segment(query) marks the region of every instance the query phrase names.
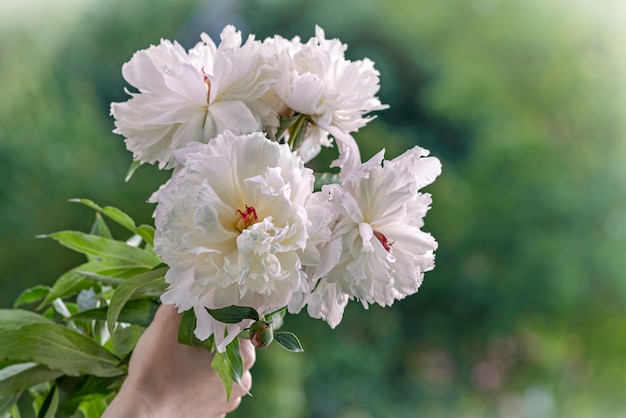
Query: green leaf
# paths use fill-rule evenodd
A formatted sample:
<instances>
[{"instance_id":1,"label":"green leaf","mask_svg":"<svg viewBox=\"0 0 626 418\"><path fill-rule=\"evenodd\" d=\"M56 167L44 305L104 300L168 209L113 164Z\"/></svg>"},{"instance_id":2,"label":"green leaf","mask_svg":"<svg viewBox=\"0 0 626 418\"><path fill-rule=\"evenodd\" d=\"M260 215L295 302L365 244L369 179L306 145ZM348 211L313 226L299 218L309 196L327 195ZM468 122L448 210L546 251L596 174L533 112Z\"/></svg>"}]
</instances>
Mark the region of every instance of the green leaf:
<instances>
[{"instance_id":1,"label":"green leaf","mask_svg":"<svg viewBox=\"0 0 626 418\"><path fill-rule=\"evenodd\" d=\"M32 399L32 405L34 413L37 414L41 408L47 395L49 392L51 384L47 383L42 383L44 384L36 385L28 389L28 393Z\"/></svg>"},{"instance_id":2,"label":"green leaf","mask_svg":"<svg viewBox=\"0 0 626 418\"><path fill-rule=\"evenodd\" d=\"M87 279L73 270L70 270L62 275L55 283L42 302L37 308L37 310L41 310L55 300L55 299L68 297L76 294L82 290L86 289L92 286L92 282Z\"/></svg>"},{"instance_id":3,"label":"green leaf","mask_svg":"<svg viewBox=\"0 0 626 418\"><path fill-rule=\"evenodd\" d=\"M228 357L232 370L232 377L237 384L241 385L243 381L241 381L244 371L243 361L241 355L239 340L237 337L232 342L228 344L225 351Z\"/></svg>"},{"instance_id":4,"label":"green leaf","mask_svg":"<svg viewBox=\"0 0 626 418\"><path fill-rule=\"evenodd\" d=\"M128 355L135 347L145 328L141 326L131 326L127 327L119 327L111 334L111 338L103 346L118 357L122 358ZM122 360L119 364L123 364Z\"/></svg>"},{"instance_id":5,"label":"green leaf","mask_svg":"<svg viewBox=\"0 0 626 418\"><path fill-rule=\"evenodd\" d=\"M77 376L88 374L105 377L116 376L125 373L117 367L119 359L90 338L57 324L49 323L35 323L33 324L25 325L18 329L9 329L0 331L0 358L23 362L33 362L44 365L52 369L61 371L70 376Z\"/></svg>"},{"instance_id":6,"label":"green leaf","mask_svg":"<svg viewBox=\"0 0 626 418\"><path fill-rule=\"evenodd\" d=\"M217 309L213 309L205 308L211 316L218 321L225 323L231 324L238 323L245 319L251 319L257 321L259 320L259 314L254 308L231 305L231 306L223 308Z\"/></svg>"},{"instance_id":7,"label":"green leaf","mask_svg":"<svg viewBox=\"0 0 626 418\"><path fill-rule=\"evenodd\" d=\"M10 408L9 413L11 418L21 418L21 415L20 410L18 404L15 404Z\"/></svg>"},{"instance_id":8,"label":"green leaf","mask_svg":"<svg viewBox=\"0 0 626 418\"><path fill-rule=\"evenodd\" d=\"M89 207L96 211L101 213L108 217L123 227L131 232L135 233L135 223L133 219L128 215L122 211L116 208L108 206L104 208L100 206L91 200L87 199L70 199L70 202L76 203L80 203Z\"/></svg>"},{"instance_id":9,"label":"green leaf","mask_svg":"<svg viewBox=\"0 0 626 418\"><path fill-rule=\"evenodd\" d=\"M65 298L76 294L83 290L93 286L94 281L108 285L117 286L121 281L112 279L130 277L148 271L150 268L130 262L126 260L114 259L102 261L91 261L76 267L62 275L53 286L51 290L37 309L42 309L54 300L58 298Z\"/></svg>"},{"instance_id":10,"label":"green leaf","mask_svg":"<svg viewBox=\"0 0 626 418\"><path fill-rule=\"evenodd\" d=\"M79 415L74 416L80 416L83 418L98 418L102 416L107 406L106 398L106 394L89 394L80 398L80 402L76 410Z\"/></svg>"},{"instance_id":11,"label":"green leaf","mask_svg":"<svg viewBox=\"0 0 626 418\"><path fill-rule=\"evenodd\" d=\"M46 397L38 414L38 418L55 418L58 407L59 399L59 392L56 384L54 384Z\"/></svg>"},{"instance_id":12,"label":"green leaf","mask_svg":"<svg viewBox=\"0 0 626 418\"><path fill-rule=\"evenodd\" d=\"M103 208L92 201L88 199L72 199L69 201L83 204L101 213L120 225L129 231L142 237L148 244L153 245L154 232L154 228L148 225L142 225L137 227L133 219L128 215L119 209L114 207L108 206Z\"/></svg>"},{"instance_id":13,"label":"green leaf","mask_svg":"<svg viewBox=\"0 0 626 418\"><path fill-rule=\"evenodd\" d=\"M296 335L292 333L288 332L275 332L274 335L274 340L278 342L282 347L289 351L294 352L302 352L304 351L300 342Z\"/></svg>"},{"instance_id":14,"label":"green leaf","mask_svg":"<svg viewBox=\"0 0 626 418\"><path fill-rule=\"evenodd\" d=\"M4 417L19 418L19 410L17 415L13 413L12 408L15 412L17 409L15 404L18 402L21 396L22 392L15 393L17 394L6 396L0 396L0 416Z\"/></svg>"},{"instance_id":15,"label":"green leaf","mask_svg":"<svg viewBox=\"0 0 626 418\"><path fill-rule=\"evenodd\" d=\"M234 380L232 377L232 368L228 359L228 355L224 352L224 353L219 352L215 352L215 355L211 365L221 380L223 384L228 401L232 392L232 387Z\"/></svg>"},{"instance_id":16,"label":"green leaf","mask_svg":"<svg viewBox=\"0 0 626 418\"><path fill-rule=\"evenodd\" d=\"M109 228L99 212L96 212L96 218L92 227L89 234L100 236L107 238L112 239L113 237Z\"/></svg>"},{"instance_id":17,"label":"green leaf","mask_svg":"<svg viewBox=\"0 0 626 418\"><path fill-rule=\"evenodd\" d=\"M138 299L142 298L155 299L160 298L160 297L168 287L167 283L163 280L156 280L148 283L143 286L136 291L130 299ZM165 267L165 272L167 271L167 267ZM166 276L164 272L162 276Z\"/></svg>"},{"instance_id":18,"label":"green leaf","mask_svg":"<svg viewBox=\"0 0 626 418\"><path fill-rule=\"evenodd\" d=\"M273 331L276 331L282 327L286 313L286 307L284 308L279 310L269 315L266 315L267 321L271 327Z\"/></svg>"},{"instance_id":19,"label":"green leaf","mask_svg":"<svg viewBox=\"0 0 626 418\"><path fill-rule=\"evenodd\" d=\"M124 242L76 231L61 231L43 236L57 240L61 245L83 254L105 260L109 260L113 259L126 261L130 264L139 267L151 268L161 263L161 259L153 253L140 248L130 246Z\"/></svg>"},{"instance_id":20,"label":"green leaf","mask_svg":"<svg viewBox=\"0 0 626 418\"><path fill-rule=\"evenodd\" d=\"M17 307L26 304L37 302L43 299L50 291L50 287L41 285L37 285L22 292L22 293L16 300L13 307Z\"/></svg>"},{"instance_id":21,"label":"green leaf","mask_svg":"<svg viewBox=\"0 0 626 418\"><path fill-rule=\"evenodd\" d=\"M159 305L157 302L147 299L140 299L136 300L131 300L124 305L118 316L117 322L122 322L144 326L148 326L152 321ZM70 320L77 319L106 320L108 307L104 306L99 308L90 309L79 312L73 315L69 318Z\"/></svg>"},{"instance_id":22,"label":"green leaf","mask_svg":"<svg viewBox=\"0 0 626 418\"><path fill-rule=\"evenodd\" d=\"M0 309L0 331L14 329L18 329L26 325L37 323L53 324L53 322L41 315L30 311L19 309Z\"/></svg>"},{"instance_id":23,"label":"green leaf","mask_svg":"<svg viewBox=\"0 0 626 418\"><path fill-rule=\"evenodd\" d=\"M215 351L214 337L212 335L204 341L200 340L195 336L194 331L196 327L196 319L194 311L192 309L184 312L178 329L178 342L184 345L205 347L211 352Z\"/></svg>"},{"instance_id":24,"label":"green leaf","mask_svg":"<svg viewBox=\"0 0 626 418\"><path fill-rule=\"evenodd\" d=\"M196 326L196 318L193 310L188 310L184 312L179 325L177 338L179 343L184 344L191 346L194 346L195 339L194 330Z\"/></svg>"},{"instance_id":25,"label":"green leaf","mask_svg":"<svg viewBox=\"0 0 626 418\"><path fill-rule=\"evenodd\" d=\"M128 182L132 177L136 171L142 164L142 162L138 161L133 161L130 166L128 171L125 177L125 181Z\"/></svg>"},{"instance_id":26,"label":"green leaf","mask_svg":"<svg viewBox=\"0 0 626 418\"><path fill-rule=\"evenodd\" d=\"M216 351L212 366L220 378L224 386L228 401L232 392L232 387L234 383L241 384L241 379L243 375L243 362L241 357L239 341L236 337L233 341L226 346L226 350L222 353Z\"/></svg>"},{"instance_id":27,"label":"green leaf","mask_svg":"<svg viewBox=\"0 0 626 418\"><path fill-rule=\"evenodd\" d=\"M55 318L56 312L54 308L50 306L42 313L43 314L41 315L50 320L54 320Z\"/></svg>"},{"instance_id":28,"label":"green leaf","mask_svg":"<svg viewBox=\"0 0 626 418\"><path fill-rule=\"evenodd\" d=\"M63 371L52 370L45 366L30 362L25 363L21 363L5 367L0 370L0 397L16 394L34 385L55 379L63 375Z\"/></svg>"},{"instance_id":29,"label":"green leaf","mask_svg":"<svg viewBox=\"0 0 626 418\"><path fill-rule=\"evenodd\" d=\"M339 184L341 181L339 174L335 173L331 173L326 172L326 173L314 173L315 178L314 189L317 191L321 190L322 186L330 184Z\"/></svg>"},{"instance_id":30,"label":"green leaf","mask_svg":"<svg viewBox=\"0 0 626 418\"><path fill-rule=\"evenodd\" d=\"M147 287L154 288L155 285L160 286L165 289L164 277L168 267L163 267L144 273L140 274L128 279L119 285L115 291L111 300L107 314L107 325L110 332L112 332L120 314L124 306L134 294L138 292L143 288Z\"/></svg>"},{"instance_id":31,"label":"green leaf","mask_svg":"<svg viewBox=\"0 0 626 418\"><path fill-rule=\"evenodd\" d=\"M101 277L118 278L125 279L150 270L154 267L148 267L124 260L116 259L112 259L108 260L89 262L72 269L77 273L88 278L97 278L99 279L94 281L102 281Z\"/></svg>"},{"instance_id":32,"label":"green leaf","mask_svg":"<svg viewBox=\"0 0 626 418\"><path fill-rule=\"evenodd\" d=\"M65 417L73 417L82 418L84 415L78 409L81 403L88 402L101 398L105 400L112 399L123 383L125 376L121 376L109 378L98 377L89 375L81 378L67 379L63 379L62 387L67 390L63 391L63 402L58 415Z\"/></svg>"},{"instance_id":33,"label":"green leaf","mask_svg":"<svg viewBox=\"0 0 626 418\"><path fill-rule=\"evenodd\" d=\"M149 225L142 224L136 228L136 231L137 235L141 236L146 243L150 246L154 246L154 241L155 229L153 226Z\"/></svg>"},{"instance_id":34,"label":"green leaf","mask_svg":"<svg viewBox=\"0 0 626 418\"><path fill-rule=\"evenodd\" d=\"M75 270L75 272L81 275L93 282L99 283L103 285L111 286L116 287L124 281L124 279L109 276L80 270ZM138 269L128 276L130 277L142 273L146 271L145 269ZM125 273L131 271L129 270L125 270Z\"/></svg>"}]
</instances>

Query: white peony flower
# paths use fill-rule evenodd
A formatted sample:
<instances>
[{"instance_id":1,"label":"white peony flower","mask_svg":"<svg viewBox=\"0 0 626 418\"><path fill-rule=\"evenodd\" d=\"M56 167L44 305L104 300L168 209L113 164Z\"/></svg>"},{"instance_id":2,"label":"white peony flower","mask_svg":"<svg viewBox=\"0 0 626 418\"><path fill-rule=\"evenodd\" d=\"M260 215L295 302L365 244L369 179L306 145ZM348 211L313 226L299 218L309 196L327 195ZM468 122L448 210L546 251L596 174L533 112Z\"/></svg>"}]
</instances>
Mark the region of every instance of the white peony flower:
<instances>
[{"instance_id":1,"label":"white peony flower","mask_svg":"<svg viewBox=\"0 0 626 418\"><path fill-rule=\"evenodd\" d=\"M270 58L262 44L251 36L242 46L241 34L232 26L226 26L222 32L219 48L206 34L201 34L201 41L187 53L180 44L163 39L159 45L136 52L129 62L124 65L122 70L124 78L137 89L138 93L127 92L132 96L127 102L111 104L111 114L115 117L116 133L123 135L128 149L133 152L135 160L150 163L158 162L160 168L171 168L178 165L173 153L193 141L205 142L227 129L239 134L260 131L265 124L277 125L277 114L261 99L276 82L275 58Z\"/></svg>"},{"instance_id":2,"label":"white peony flower","mask_svg":"<svg viewBox=\"0 0 626 418\"><path fill-rule=\"evenodd\" d=\"M322 190L329 194L329 202L339 215L332 229L332 237L321 253L321 257L329 259L332 266L328 272L321 268L312 278L322 277L313 293L305 298L309 314L314 317L324 319L334 328L341 320L348 298L360 300L365 308L374 303L385 306L416 292L421 284L424 272L434 268L434 252L438 244L431 235L422 231L423 219L432 202L430 194L420 193L419 189L433 181L441 172L441 165L438 159L427 156L429 151L416 147L399 157L380 165L383 157L383 151L355 169L356 175L350 177L340 185L327 186Z\"/></svg>"},{"instance_id":3,"label":"white peony flower","mask_svg":"<svg viewBox=\"0 0 626 418\"><path fill-rule=\"evenodd\" d=\"M264 42L273 44L275 49L283 51L279 65L281 76L275 89L277 94L282 100L286 109L303 115L307 115L312 123L309 134L300 148L301 155L306 162L318 154L322 146L331 146L328 134L334 136L341 156L332 165L350 169L360 163L359 150L350 133L354 132L368 123L374 117L364 116L370 112L387 108L376 96L379 89L379 74L371 60L350 61L345 58L344 54L347 47L337 39L326 40L323 28L316 27L316 35L305 44L301 43L299 38L288 41L278 37Z\"/></svg>"},{"instance_id":4,"label":"white peony flower","mask_svg":"<svg viewBox=\"0 0 626 418\"><path fill-rule=\"evenodd\" d=\"M319 210L307 206L313 190L313 174L288 147L268 140L260 132L239 137L227 131L205 144L196 143L175 153L182 166L152 198L158 203L155 212L155 251L170 267L165 279L171 286L162 296L162 302L176 305L180 312L193 308L197 319L195 334L201 341L214 334L218 350L222 351L251 321L243 321L238 324L224 324L213 319L204 308L216 309L233 305L254 307L262 316L288 305L294 292L309 292L311 288L303 269L303 262L314 263L316 259L315 249L307 249L309 233L321 228L310 223L309 212L314 215L312 220L319 225Z\"/></svg>"}]
</instances>

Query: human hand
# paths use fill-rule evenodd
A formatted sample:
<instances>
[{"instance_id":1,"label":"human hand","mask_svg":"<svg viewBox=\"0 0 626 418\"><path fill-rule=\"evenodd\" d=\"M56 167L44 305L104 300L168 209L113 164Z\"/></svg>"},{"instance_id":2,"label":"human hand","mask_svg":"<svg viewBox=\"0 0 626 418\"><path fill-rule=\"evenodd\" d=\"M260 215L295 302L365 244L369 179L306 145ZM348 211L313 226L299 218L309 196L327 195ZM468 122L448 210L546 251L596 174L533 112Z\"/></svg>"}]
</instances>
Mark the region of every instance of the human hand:
<instances>
[{"instance_id":1,"label":"human hand","mask_svg":"<svg viewBox=\"0 0 626 418\"><path fill-rule=\"evenodd\" d=\"M146 330L140 339L131 357L128 375L120 391L103 415L104 418L143 417L199 417L222 418L237 407L251 386L251 375L249 370L255 361L255 351L250 341L241 341L241 352L245 372L242 378L242 387L234 385L230 399L227 403L223 384L211 365L214 356L206 348L189 346L178 343L177 338L181 316L172 305L162 305L158 310L152 323Z\"/></svg>"}]
</instances>

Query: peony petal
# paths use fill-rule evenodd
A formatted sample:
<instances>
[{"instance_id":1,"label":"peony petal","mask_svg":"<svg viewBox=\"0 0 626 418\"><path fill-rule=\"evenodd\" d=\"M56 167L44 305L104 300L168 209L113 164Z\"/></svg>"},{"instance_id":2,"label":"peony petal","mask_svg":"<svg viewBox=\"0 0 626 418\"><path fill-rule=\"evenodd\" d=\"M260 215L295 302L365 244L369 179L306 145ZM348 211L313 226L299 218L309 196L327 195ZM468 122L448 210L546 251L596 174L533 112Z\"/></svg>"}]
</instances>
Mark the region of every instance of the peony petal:
<instances>
[{"instance_id":1,"label":"peony petal","mask_svg":"<svg viewBox=\"0 0 626 418\"><path fill-rule=\"evenodd\" d=\"M171 92L176 93L183 99L197 105L207 105L207 90L201 69L195 67L190 64L181 64L171 69L164 74L164 83Z\"/></svg>"},{"instance_id":2,"label":"peony petal","mask_svg":"<svg viewBox=\"0 0 626 418\"><path fill-rule=\"evenodd\" d=\"M243 102L239 101L222 100L212 103L208 109L214 121L217 133L221 133L225 131L229 130L237 134L251 133L260 129L261 125L259 120Z\"/></svg>"}]
</instances>

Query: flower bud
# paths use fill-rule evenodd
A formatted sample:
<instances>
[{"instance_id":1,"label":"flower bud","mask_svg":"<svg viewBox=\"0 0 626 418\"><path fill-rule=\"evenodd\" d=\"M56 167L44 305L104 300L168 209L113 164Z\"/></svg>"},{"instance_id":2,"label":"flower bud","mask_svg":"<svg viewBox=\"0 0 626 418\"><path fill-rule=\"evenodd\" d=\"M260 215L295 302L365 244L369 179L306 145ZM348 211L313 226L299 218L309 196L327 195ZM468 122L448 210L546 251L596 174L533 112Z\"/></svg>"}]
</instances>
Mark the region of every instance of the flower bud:
<instances>
[{"instance_id":1,"label":"flower bud","mask_svg":"<svg viewBox=\"0 0 626 418\"><path fill-rule=\"evenodd\" d=\"M254 347L258 348L262 348L268 346L273 340L273 330L267 322L263 321L257 321L249 328L249 338Z\"/></svg>"}]
</instances>

